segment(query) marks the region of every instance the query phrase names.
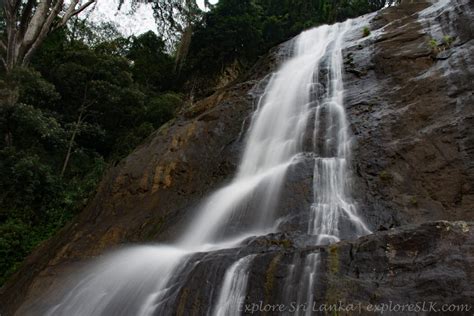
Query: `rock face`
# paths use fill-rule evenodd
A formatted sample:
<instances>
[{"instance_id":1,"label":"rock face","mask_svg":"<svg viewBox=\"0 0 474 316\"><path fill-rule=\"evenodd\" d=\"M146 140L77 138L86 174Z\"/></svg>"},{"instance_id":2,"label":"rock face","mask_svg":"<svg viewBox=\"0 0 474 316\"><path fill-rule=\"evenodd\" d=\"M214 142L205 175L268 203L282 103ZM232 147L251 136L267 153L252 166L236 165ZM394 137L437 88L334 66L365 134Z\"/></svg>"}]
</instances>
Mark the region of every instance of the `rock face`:
<instances>
[{"instance_id":1,"label":"rock face","mask_svg":"<svg viewBox=\"0 0 474 316\"><path fill-rule=\"evenodd\" d=\"M295 306L300 306L300 311L316 308L316 313L321 305L347 307L352 303L358 307L352 312L371 312L370 308L387 308L382 304L403 305L426 302L423 311L432 312L446 304L468 305L474 303L472 294L474 289L472 281L474 270L474 241L473 226L464 222L449 222L441 221L407 226L364 237L356 241L341 242L328 247L301 247L292 235L277 234L249 241L243 248L224 250L208 255L196 255L193 259L197 263L191 271L186 271L181 281L181 290L175 293L175 298L168 307L169 314L190 315L205 315L218 299L214 286L220 283L227 268L239 258L258 252L249 270L248 293L241 307L247 314L259 314L277 308L291 315ZM315 256L316 273L313 286L319 301L313 305L307 304L305 282L309 276L304 273L304 265L311 256ZM304 298L301 305L297 303L302 296ZM282 313L270 312L271 316Z\"/></svg>"},{"instance_id":2,"label":"rock face","mask_svg":"<svg viewBox=\"0 0 474 316\"><path fill-rule=\"evenodd\" d=\"M370 24L375 36L368 37L372 44L362 43L346 53L346 70L349 74L347 81L347 101L348 113L358 143L354 153L355 170L358 176L356 197L364 197L360 202L367 215L377 226L388 227L429 220L473 220L474 168L473 162L474 148L473 112L474 98L472 93L473 63L473 4L466 1L452 1L448 4L451 9L428 16L431 11L436 11L436 5L429 7L422 2L391 8L376 16ZM443 36L455 40L449 47L443 44ZM440 46L433 48L428 44L433 38Z\"/></svg>"},{"instance_id":3,"label":"rock face","mask_svg":"<svg viewBox=\"0 0 474 316\"><path fill-rule=\"evenodd\" d=\"M354 175L353 192L360 212L376 233L353 241L344 241L328 247L311 247L311 237L299 232L299 228L289 227L287 232L251 239L241 248L196 255L200 263L182 276L182 287L169 307L170 313L203 315L216 298L216 289L229 265L247 254L257 254L251 266L246 304L261 302L269 304L299 300L308 286L313 287L320 302L346 304L359 302L364 306L392 301L401 304L431 301L441 304L474 304L474 237L472 224L458 221L474 221L474 99L472 89L474 74L474 4L468 0L452 0L445 6L422 1L409 1L377 13L370 23L371 35L360 39L344 50L346 105L355 143L352 168ZM265 84L265 78L283 59L288 45L283 44L258 63L239 83L218 90L212 95L186 108L177 119L164 126L117 166L112 168L100 185L96 197L80 215L57 235L40 246L26 261L18 273L0 290L0 314L5 315L34 314L31 306L37 306L37 300L60 283L60 277L74 271L86 260L123 243L174 240L204 196L224 184L235 171L241 152L243 139L257 96ZM281 204L286 208L309 205L311 193L306 183L312 181L310 172L304 166L287 180L290 194L283 194ZM308 276L301 267L309 260L317 266L317 283L307 284ZM429 45L431 38L437 39L438 47Z\"/></svg>"},{"instance_id":4,"label":"rock face","mask_svg":"<svg viewBox=\"0 0 474 316\"><path fill-rule=\"evenodd\" d=\"M204 315L217 299L211 288L211 284L219 284L227 267L240 256L249 254L247 247L254 253L257 245L261 247L261 251L250 267L248 290L242 310L258 315L280 308L278 312L269 312L270 315L295 314L295 305L300 307L300 312L314 309L315 313L332 314L330 308L349 308L352 303L355 309L340 309L339 314L367 314L377 308L379 313L385 308L386 312L389 304L393 310L410 314L407 306L404 312L399 305L419 304L419 312L437 312L446 304L454 304L460 308L457 312L467 312L466 308L473 304L474 244L473 225L462 222L451 222L441 221L414 225L410 225L364 237L356 241L341 242L327 247L297 247L290 236L273 235L250 243L236 254L234 250L226 250L208 257L199 257L199 263L183 281L183 288L177 295L176 305L170 308L170 314L177 310L179 315ZM313 304L307 304L305 284L308 277L299 266L303 267L310 256L315 256L317 268L313 286L318 301ZM300 271L299 275L291 275L291 271ZM304 297L300 306L298 298ZM203 283L203 274L208 282Z\"/></svg>"}]
</instances>

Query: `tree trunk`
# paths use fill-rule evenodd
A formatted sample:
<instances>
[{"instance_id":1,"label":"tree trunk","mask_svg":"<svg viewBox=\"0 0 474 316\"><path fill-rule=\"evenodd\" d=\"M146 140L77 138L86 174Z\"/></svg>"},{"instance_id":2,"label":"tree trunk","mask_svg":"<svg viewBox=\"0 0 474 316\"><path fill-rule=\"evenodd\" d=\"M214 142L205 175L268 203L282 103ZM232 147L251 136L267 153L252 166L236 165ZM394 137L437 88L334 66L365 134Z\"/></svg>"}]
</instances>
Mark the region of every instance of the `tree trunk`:
<instances>
[{"instance_id":1,"label":"tree trunk","mask_svg":"<svg viewBox=\"0 0 474 316\"><path fill-rule=\"evenodd\" d=\"M191 25L188 25L185 29L182 35L178 48L175 61L175 72L179 74L188 54L192 36L192 33L193 29Z\"/></svg>"},{"instance_id":2,"label":"tree trunk","mask_svg":"<svg viewBox=\"0 0 474 316\"><path fill-rule=\"evenodd\" d=\"M64 26L71 17L75 16L92 4L96 0L89 0L82 5L78 5L80 0L71 0L67 6L63 9L64 0L42 0L36 5L36 0L28 0L25 2L21 0L4 0L3 11L5 19L6 35L6 39L0 38L0 50L2 63L7 73L11 72L17 65L27 66L35 52L52 30Z\"/></svg>"},{"instance_id":3,"label":"tree trunk","mask_svg":"<svg viewBox=\"0 0 474 316\"><path fill-rule=\"evenodd\" d=\"M5 146L7 147L11 147L13 144L13 137L11 132L9 131L7 132L6 132L4 136Z\"/></svg>"},{"instance_id":4,"label":"tree trunk","mask_svg":"<svg viewBox=\"0 0 474 316\"><path fill-rule=\"evenodd\" d=\"M69 140L67 152L64 161L60 175L61 179L63 177L68 165L71 156L73 145L74 147L74 141L77 134L82 123L83 116L85 109L83 105L80 110L79 115L72 133L70 140Z\"/></svg>"}]
</instances>

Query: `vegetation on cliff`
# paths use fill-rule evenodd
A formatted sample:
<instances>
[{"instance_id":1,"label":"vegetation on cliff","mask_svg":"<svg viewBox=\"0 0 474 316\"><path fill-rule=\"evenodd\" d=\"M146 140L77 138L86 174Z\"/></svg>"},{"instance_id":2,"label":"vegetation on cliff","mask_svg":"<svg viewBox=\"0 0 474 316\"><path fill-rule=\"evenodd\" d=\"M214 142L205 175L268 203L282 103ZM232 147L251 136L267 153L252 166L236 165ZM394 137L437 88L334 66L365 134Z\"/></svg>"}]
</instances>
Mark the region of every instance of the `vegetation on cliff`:
<instances>
[{"instance_id":1,"label":"vegetation on cliff","mask_svg":"<svg viewBox=\"0 0 474 316\"><path fill-rule=\"evenodd\" d=\"M220 1L208 12L203 17L202 22L195 26L189 49L189 57L186 63L186 72L201 76L211 76L237 60L244 65L250 65L270 48L296 35L303 30L320 24L331 23L359 16L379 9L393 1L377 0L344 0L340 1L318 0L228 0Z\"/></svg>"}]
</instances>

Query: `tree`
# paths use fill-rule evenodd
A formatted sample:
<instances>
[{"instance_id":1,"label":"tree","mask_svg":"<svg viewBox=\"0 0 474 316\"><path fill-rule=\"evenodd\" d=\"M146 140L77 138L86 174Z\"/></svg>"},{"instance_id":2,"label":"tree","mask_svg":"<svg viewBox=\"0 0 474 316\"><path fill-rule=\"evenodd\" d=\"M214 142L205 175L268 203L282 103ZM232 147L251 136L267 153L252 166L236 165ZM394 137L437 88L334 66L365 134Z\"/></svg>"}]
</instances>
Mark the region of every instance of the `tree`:
<instances>
[{"instance_id":1,"label":"tree","mask_svg":"<svg viewBox=\"0 0 474 316\"><path fill-rule=\"evenodd\" d=\"M208 74L212 76L215 71L220 71L240 57L240 62L253 62L262 45L261 18L261 7L251 0L220 0L211 12L206 13L202 24L196 27L191 40L190 49L190 57L187 62L188 72L203 75Z\"/></svg>"},{"instance_id":2,"label":"tree","mask_svg":"<svg viewBox=\"0 0 474 316\"><path fill-rule=\"evenodd\" d=\"M94 0L87 0L84 2L80 0L72 0L66 6L64 0L4 0L2 16L3 14L4 21L0 42L1 60L6 71L9 72L18 65L27 66L31 60L32 56L43 42L48 34L53 30L64 26L72 17L77 15L96 1Z\"/></svg>"},{"instance_id":3,"label":"tree","mask_svg":"<svg viewBox=\"0 0 474 316\"><path fill-rule=\"evenodd\" d=\"M137 37L132 37L128 53L126 57L134 62L131 68L134 80L148 90L163 91L169 90L173 83L173 61L172 57L166 54L164 41L154 33L150 31Z\"/></svg>"},{"instance_id":4,"label":"tree","mask_svg":"<svg viewBox=\"0 0 474 316\"><path fill-rule=\"evenodd\" d=\"M206 91L206 85L213 79L217 78L229 67L240 68L236 71L243 71L253 63L270 48L296 35L305 29L327 23L333 23L374 11L399 0L220 0L211 9L203 14L203 18L194 25L190 40L182 36L183 40L190 41L188 57L180 59L184 61L182 78L188 81L188 85L198 90L202 88ZM205 83L199 79L206 77Z\"/></svg>"}]
</instances>

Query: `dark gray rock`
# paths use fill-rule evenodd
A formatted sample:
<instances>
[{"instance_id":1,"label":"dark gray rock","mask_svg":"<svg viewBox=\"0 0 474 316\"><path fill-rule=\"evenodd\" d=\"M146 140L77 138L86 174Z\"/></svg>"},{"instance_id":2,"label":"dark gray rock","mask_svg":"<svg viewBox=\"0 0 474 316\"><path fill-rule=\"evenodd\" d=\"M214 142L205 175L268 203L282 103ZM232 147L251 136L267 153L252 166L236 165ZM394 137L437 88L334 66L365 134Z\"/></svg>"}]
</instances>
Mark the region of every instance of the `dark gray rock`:
<instances>
[{"instance_id":1,"label":"dark gray rock","mask_svg":"<svg viewBox=\"0 0 474 316\"><path fill-rule=\"evenodd\" d=\"M305 159L293 166L284 187L276 213L285 218L280 227L283 232L249 239L239 248L195 255L193 264L178 275L166 311L176 315L205 314L216 299L219 286L226 269L235 261L248 254L256 254L251 266L246 304L304 302L307 288L311 286L317 303L356 303L369 304L393 302L406 303L425 301L453 304L473 304L473 277L474 257L472 224L461 222L430 222L435 220L474 221L474 120L472 83L474 78L473 3L467 0L451 0L449 9L424 20L418 19L419 12L431 5L425 1L402 1L401 5L381 11L370 23L372 34L344 50L346 105L354 140L352 189L358 210L376 233L353 241L343 241L331 246L311 247L314 238L306 235L307 209L311 201L312 165ZM289 51L291 44L286 42L281 49L275 49L258 63L240 82L217 90L210 96L185 107L177 119L163 127L117 166L111 169L100 185L96 196L81 214L58 234L40 246L26 261L22 267L0 291L0 311L1 315L25 314L29 306L60 284L63 276L73 272L87 259L123 243L174 240L204 196L226 183L235 171L242 150L243 132L248 125L251 112L269 74ZM453 45L434 53L427 42L432 38L442 39L444 34L455 38ZM317 282L311 285L304 266L316 266ZM324 92L324 86L314 88Z\"/></svg>"},{"instance_id":2,"label":"dark gray rock","mask_svg":"<svg viewBox=\"0 0 474 316\"><path fill-rule=\"evenodd\" d=\"M463 24L467 16L473 16L473 3L469 1L452 1L445 10L432 15L436 18L418 19L418 12L430 5L426 1L405 2L398 6L382 11L371 22L372 35L358 45L348 48L344 55L350 62L345 64L348 114L355 140L353 167L355 176L354 195L358 200L360 209L373 227L383 229L404 224L429 220L474 220L473 189L474 177L472 144L474 140L473 128L468 128L474 120L472 82L474 73L472 23ZM434 56L428 41L434 37L440 43L444 34L458 38L452 46ZM359 73L353 72L354 67Z\"/></svg>"},{"instance_id":3,"label":"dark gray rock","mask_svg":"<svg viewBox=\"0 0 474 316\"><path fill-rule=\"evenodd\" d=\"M323 304L338 306L354 305L361 309L361 314L368 314L370 306L392 305L392 314L386 310L385 314L412 315L408 310L395 312L398 306L417 304L429 314L431 308L440 308L445 304L454 304L474 308L474 285L472 281L474 270L474 223L439 221L401 227L363 237L355 241L345 241L330 246L304 247L300 242L301 234L274 234L251 239L240 248L223 250L199 255L188 264L188 269L179 275L183 276L172 299L159 313L185 315L204 315L210 311L217 300L223 276L227 268L241 257L251 254L255 255L249 270L249 280L244 307L266 306L275 307L282 304L289 316L295 302L308 304L307 277L304 271L312 255L315 259L309 267L317 276L313 285L311 297L317 307ZM284 313L270 311L267 315L280 315ZM263 314L260 309L253 314Z\"/></svg>"}]
</instances>

